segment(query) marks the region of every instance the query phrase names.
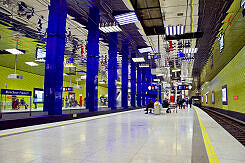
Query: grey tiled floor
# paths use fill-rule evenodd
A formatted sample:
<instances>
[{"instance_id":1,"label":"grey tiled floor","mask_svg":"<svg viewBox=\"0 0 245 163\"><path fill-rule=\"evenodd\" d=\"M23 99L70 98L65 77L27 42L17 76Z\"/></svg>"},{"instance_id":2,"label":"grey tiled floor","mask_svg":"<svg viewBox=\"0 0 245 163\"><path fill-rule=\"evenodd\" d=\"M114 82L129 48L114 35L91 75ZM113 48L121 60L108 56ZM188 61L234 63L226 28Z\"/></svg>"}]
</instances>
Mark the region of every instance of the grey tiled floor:
<instances>
[{"instance_id":1,"label":"grey tiled floor","mask_svg":"<svg viewBox=\"0 0 245 163\"><path fill-rule=\"evenodd\" d=\"M4 137L0 137L0 163L10 163L14 162L33 163L56 163L66 162L70 163L77 162L102 162L115 163L120 162L125 163L130 162L134 163L155 162L179 162L184 163L191 162L193 126L193 110L182 110L177 113L158 115L147 115L141 110L99 119L68 125L18 134Z\"/></svg>"}]
</instances>

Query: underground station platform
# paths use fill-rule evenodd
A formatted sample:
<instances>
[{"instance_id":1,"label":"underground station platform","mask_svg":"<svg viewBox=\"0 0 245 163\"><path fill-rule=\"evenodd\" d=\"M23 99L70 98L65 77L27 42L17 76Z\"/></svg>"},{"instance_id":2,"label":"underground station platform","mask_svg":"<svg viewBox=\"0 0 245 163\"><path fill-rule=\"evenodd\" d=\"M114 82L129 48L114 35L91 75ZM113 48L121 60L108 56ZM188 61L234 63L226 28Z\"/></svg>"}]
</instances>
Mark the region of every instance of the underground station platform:
<instances>
[{"instance_id":1,"label":"underground station platform","mask_svg":"<svg viewBox=\"0 0 245 163\"><path fill-rule=\"evenodd\" d=\"M245 0L1 0L0 6L0 163L122 163L245 163L245 157Z\"/></svg>"}]
</instances>

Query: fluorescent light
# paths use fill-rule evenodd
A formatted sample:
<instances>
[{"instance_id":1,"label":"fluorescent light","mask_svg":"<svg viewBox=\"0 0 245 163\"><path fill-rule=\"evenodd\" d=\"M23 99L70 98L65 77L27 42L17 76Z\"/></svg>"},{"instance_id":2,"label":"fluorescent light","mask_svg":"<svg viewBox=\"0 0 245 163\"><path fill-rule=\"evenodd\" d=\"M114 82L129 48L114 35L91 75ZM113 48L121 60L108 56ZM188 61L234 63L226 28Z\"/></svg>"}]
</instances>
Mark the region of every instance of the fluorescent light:
<instances>
[{"instance_id":1,"label":"fluorescent light","mask_svg":"<svg viewBox=\"0 0 245 163\"><path fill-rule=\"evenodd\" d=\"M99 30L100 30L105 33L118 32L122 31L120 27L115 23L112 24L114 25L109 24L111 25L101 24L100 23Z\"/></svg>"},{"instance_id":2,"label":"fluorescent light","mask_svg":"<svg viewBox=\"0 0 245 163\"><path fill-rule=\"evenodd\" d=\"M106 84L106 82L104 81L99 81L99 84Z\"/></svg>"},{"instance_id":3,"label":"fluorescent light","mask_svg":"<svg viewBox=\"0 0 245 163\"><path fill-rule=\"evenodd\" d=\"M64 67L77 67L73 64L65 64Z\"/></svg>"},{"instance_id":4,"label":"fluorescent light","mask_svg":"<svg viewBox=\"0 0 245 163\"><path fill-rule=\"evenodd\" d=\"M170 35L173 35L173 28L171 27L169 27L170 33Z\"/></svg>"},{"instance_id":5,"label":"fluorescent light","mask_svg":"<svg viewBox=\"0 0 245 163\"><path fill-rule=\"evenodd\" d=\"M151 47L148 47L139 49L137 50L141 53L144 53L153 51Z\"/></svg>"},{"instance_id":6,"label":"fluorescent light","mask_svg":"<svg viewBox=\"0 0 245 163\"><path fill-rule=\"evenodd\" d=\"M176 72L181 71L180 69L172 69L172 72Z\"/></svg>"},{"instance_id":7,"label":"fluorescent light","mask_svg":"<svg viewBox=\"0 0 245 163\"><path fill-rule=\"evenodd\" d=\"M166 74L156 74L156 76L164 76Z\"/></svg>"},{"instance_id":8,"label":"fluorescent light","mask_svg":"<svg viewBox=\"0 0 245 163\"><path fill-rule=\"evenodd\" d=\"M199 48L184 48L184 53L197 53L198 49Z\"/></svg>"},{"instance_id":9,"label":"fluorescent light","mask_svg":"<svg viewBox=\"0 0 245 163\"><path fill-rule=\"evenodd\" d=\"M133 58L131 59L135 62L145 62L145 60L142 56L141 58Z\"/></svg>"},{"instance_id":10,"label":"fluorescent light","mask_svg":"<svg viewBox=\"0 0 245 163\"><path fill-rule=\"evenodd\" d=\"M81 79L86 79L86 76L81 76Z\"/></svg>"},{"instance_id":11,"label":"fluorescent light","mask_svg":"<svg viewBox=\"0 0 245 163\"><path fill-rule=\"evenodd\" d=\"M185 30L185 27L182 25L179 25L175 26L170 26L165 28L165 34L168 35L179 35L184 34Z\"/></svg>"},{"instance_id":12,"label":"fluorescent light","mask_svg":"<svg viewBox=\"0 0 245 163\"><path fill-rule=\"evenodd\" d=\"M63 72L63 76L68 76L68 74L64 73Z\"/></svg>"},{"instance_id":13,"label":"fluorescent light","mask_svg":"<svg viewBox=\"0 0 245 163\"><path fill-rule=\"evenodd\" d=\"M184 34L185 32L185 26L181 26L181 34Z\"/></svg>"},{"instance_id":14,"label":"fluorescent light","mask_svg":"<svg viewBox=\"0 0 245 163\"><path fill-rule=\"evenodd\" d=\"M104 80L99 80L98 83L101 84L106 84L106 81Z\"/></svg>"},{"instance_id":15,"label":"fluorescent light","mask_svg":"<svg viewBox=\"0 0 245 163\"><path fill-rule=\"evenodd\" d=\"M127 13L114 16L116 20L120 25L124 25L134 23L139 21L136 14L134 13L136 12L129 12Z\"/></svg>"},{"instance_id":16,"label":"fluorescent light","mask_svg":"<svg viewBox=\"0 0 245 163\"><path fill-rule=\"evenodd\" d=\"M177 27L177 35L180 35L181 33L181 26L179 24Z\"/></svg>"},{"instance_id":17,"label":"fluorescent light","mask_svg":"<svg viewBox=\"0 0 245 163\"><path fill-rule=\"evenodd\" d=\"M173 27L173 35L176 35L177 34L176 29L178 27L174 26Z\"/></svg>"},{"instance_id":18,"label":"fluorescent light","mask_svg":"<svg viewBox=\"0 0 245 163\"><path fill-rule=\"evenodd\" d=\"M17 55L20 54L24 54L24 51L17 49L5 49L5 51L9 52L9 53Z\"/></svg>"},{"instance_id":19,"label":"fluorescent light","mask_svg":"<svg viewBox=\"0 0 245 163\"><path fill-rule=\"evenodd\" d=\"M148 67L149 67L149 64L142 64L138 66L141 68Z\"/></svg>"},{"instance_id":20,"label":"fluorescent light","mask_svg":"<svg viewBox=\"0 0 245 163\"><path fill-rule=\"evenodd\" d=\"M41 62L44 63L45 61L45 59L38 59L34 60L37 62Z\"/></svg>"},{"instance_id":21,"label":"fluorescent light","mask_svg":"<svg viewBox=\"0 0 245 163\"><path fill-rule=\"evenodd\" d=\"M153 81L158 82L160 82L160 79L153 79Z\"/></svg>"},{"instance_id":22,"label":"fluorescent light","mask_svg":"<svg viewBox=\"0 0 245 163\"><path fill-rule=\"evenodd\" d=\"M166 35L169 35L169 27L166 27L165 30Z\"/></svg>"},{"instance_id":23,"label":"fluorescent light","mask_svg":"<svg viewBox=\"0 0 245 163\"><path fill-rule=\"evenodd\" d=\"M110 33L109 29L105 27L101 27L100 30L105 33Z\"/></svg>"},{"instance_id":24,"label":"fluorescent light","mask_svg":"<svg viewBox=\"0 0 245 163\"><path fill-rule=\"evenodd\" d=\"M24 62L28 65L33 66L38 66L38 64L33 62Z\"/></svg>"}]
</instances>

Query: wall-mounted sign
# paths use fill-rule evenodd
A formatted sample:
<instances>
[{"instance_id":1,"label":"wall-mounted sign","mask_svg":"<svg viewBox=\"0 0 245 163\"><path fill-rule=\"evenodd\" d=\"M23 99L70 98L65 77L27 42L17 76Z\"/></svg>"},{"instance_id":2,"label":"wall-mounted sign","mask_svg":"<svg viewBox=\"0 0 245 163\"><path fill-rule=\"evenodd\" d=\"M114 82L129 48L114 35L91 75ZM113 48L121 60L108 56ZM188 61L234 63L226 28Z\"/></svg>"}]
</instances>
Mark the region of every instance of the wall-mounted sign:
<instances>
[{"instance_id":1,"label":"wall-mounted sign","mask_svg":"<svg viewBox=\"0 0 245 163\"><path fill-rule=\"evenodd\" d=\"M32 91L28 91L18 90L2 89L1 90L1 94L10 95L18 95L27 96L31 96L32 95Z\"/></svg>"},{"instance_id":2,"label":"wall-mounted sign","mask_svg":"<svg viewBox=\"0 0 245 163\"><path fill-rule=\"evenodd\" d=\"M234 101L235 100L238 100L238 96L233 96Z\"/></svg>"},{"instance_id":3,"label":"wall-mounted sign","mask_svg":"<svg viewBox=\"0 0 245 163\"><path fill-rule=\"evenodd\" d=\"M63 91L73 91L73 87L63 87Z\"/></svg>"},{"instance_id":4,"label":"wall-mounted sign","mask_svg":"<svg viewBox=\"0 0 245 163\"><path fill-rule=\"evenodd\" d=\"M241 0L241 8L245 8L245 0Z\"/></svg>"},{"instance_id":5,"label":"wall-mounted sign","mask_svg":"<svg viewBox=\"0 0 245 163\"><path fill-rule=\"evenodd\" d=\"M222 103L223 105L227 105L227 85L226 85L222 87Z\"/></svg>"},{"instance_id":6,"label":"wall-mounted sign","mask_svg":"<svg viewBox=\"0 0 245 163\"><path fill-rule=\"evenodd\" d=\"M181 60L184 61L194 61L196 59L193 57L182 57Z\"/></svg>"},{"instance_id":7,"label":"wall-mounted sign","mask_svg":"<svg viewBox=\"0 0 245 163\"><path fill-rule=\"evenodd\" d=\"M45 60L46 56L46 49L38 48L36 48L36 60Z\"/></svg>"},{"instance_id":8,"label":"wall-mounted sign","mask_svg":"<svg viewBox=\"0 0 245 163\"><path fill-rule=\"evenodd\" d=\"M205 97L206 95L206 104L208 104L208 93L206 93Z\"/></svg>"},{"instance_id":9,"label":"wall-mounted sign","mask_svg":"<svg viewBox=\"0 0 245 163\"><path fill-rule=\"evenodd\" d=\"M33 102L36 103L43 103L44 101L44 89L36 88L34 88L34 89L33 93L34 91L33 96Z\"/></svg>"},{"instance_id":10,"label":"wall-mounted sign","mask_svg":"<svg viewBox=\"0 0 245 163\"><path fill-rule=\"evenodd\" d=\"M180 90L191 90L192 89L192 85L178 85L177 89Z\"/></svg>"},{"instance_id":11,"label":"wall-mounted sign","mask_svg":"<svg viewBox=\"0 0 245 163\"><path fill-rule=\"evenodd\" d=\"M241 8L243 8L243 12L242 10L243 16L245 16L245 0L241 0Z\"/></svg>"},{"instance_id":12,"label":"wall-mounted sign","mask_svg":"<svg viewBox=\"0 0 245 163\"><path fill-rule=\"evenodd\" d=\"M214 91L212 91L212 104L215 104L215 98Z\"/></svg>"},{"instance_id":13,"label":"wall-mounted sign","mask_svg":"<svg viewBox=\"0 0 245 163\"><path fill-rule=\"evenodd\" d=\"M221 33L219 34L219 38L218 38L220 42L220 53L223 51L224 47L224 35L225 34Z\"/></svg>"}]
</instances>

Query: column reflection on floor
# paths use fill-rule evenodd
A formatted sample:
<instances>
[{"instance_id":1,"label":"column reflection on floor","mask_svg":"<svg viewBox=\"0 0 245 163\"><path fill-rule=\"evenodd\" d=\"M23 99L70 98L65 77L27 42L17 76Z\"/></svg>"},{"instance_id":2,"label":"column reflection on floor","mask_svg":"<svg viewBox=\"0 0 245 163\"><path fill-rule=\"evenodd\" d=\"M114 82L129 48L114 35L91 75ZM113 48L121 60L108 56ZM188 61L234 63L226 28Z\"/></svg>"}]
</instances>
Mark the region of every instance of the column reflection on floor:
<instances>
[{"instance_id":1,"label":"column reflection on floor","mask_svg":"<svg viewBox=\"0 0 245 163\"><path fill-rule=\"evenodd\" d=\"M15 162L19 160L23 162L108 162L137 162L178 161L176 162L182 161L191 162L192 145L193 115L193 110L183 110L177 113L158 115L145 115L143 110L139 110L99 119L68 125L41 130L3 137L0 138L0 162Z\"/></svg>"}]
</instances>

